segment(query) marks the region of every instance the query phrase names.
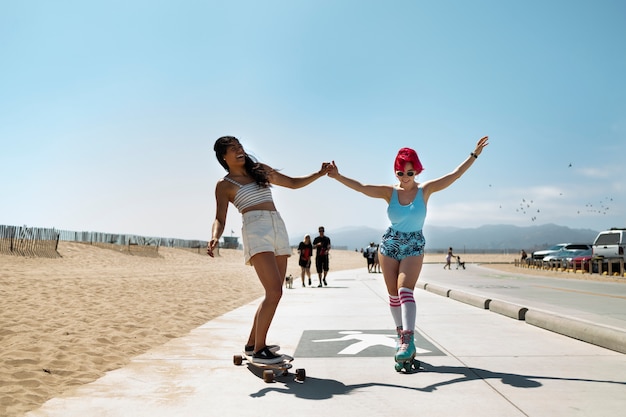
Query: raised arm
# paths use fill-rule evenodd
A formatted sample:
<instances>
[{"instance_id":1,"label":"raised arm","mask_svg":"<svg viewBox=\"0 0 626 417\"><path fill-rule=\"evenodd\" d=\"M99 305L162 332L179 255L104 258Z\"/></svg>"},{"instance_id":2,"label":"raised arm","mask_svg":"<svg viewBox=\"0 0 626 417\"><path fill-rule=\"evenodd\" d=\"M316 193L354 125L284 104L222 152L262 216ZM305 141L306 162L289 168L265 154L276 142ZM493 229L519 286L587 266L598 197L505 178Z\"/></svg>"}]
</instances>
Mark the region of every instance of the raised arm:
<instances>
[{"instance_id":1,"label":"raised arm","mask_svg":"<svg viewBox=\"0 0 626 417\"><path fill-rule=\"evenodd\" d=\"M380 198L384 199L388 202L390 201L392 193L392 187L387 185L367 185L353 179L347 177L340 174L337 166L333 160L328 170L328 176L335 179L344 185L354 190L373 198Z\"/></svg>"},{"instance_id":2,"label":"raised arm","mask_svg":"<svg viewBox=\"0 0 626 417\"><path fill-rule=\"evenodd\" d=\"M268 178L272 184L274 184L292 189L296 189L304 187L327 174L328 168L331 165L327 162L323 162L319 171L313 173L305 176L297 177L291 177L281 173L266 165L264 167L268 173Z\"/></svg>"},{"instance_id":3,"label":"raised arm","mask_svg":"<svg viewBox=\"0 0 626 417\"><path fill-rule=\"evenodd\" d=\"M425 182L423 185L424 198L426 202L430 195L435 192L440 191L448 187L463 175L472 165L488 144L488 136L485 136L478 140L474 151L468 156L466 160L462 163L453 171L439 178Z\"/></svg>"}]
</instances>

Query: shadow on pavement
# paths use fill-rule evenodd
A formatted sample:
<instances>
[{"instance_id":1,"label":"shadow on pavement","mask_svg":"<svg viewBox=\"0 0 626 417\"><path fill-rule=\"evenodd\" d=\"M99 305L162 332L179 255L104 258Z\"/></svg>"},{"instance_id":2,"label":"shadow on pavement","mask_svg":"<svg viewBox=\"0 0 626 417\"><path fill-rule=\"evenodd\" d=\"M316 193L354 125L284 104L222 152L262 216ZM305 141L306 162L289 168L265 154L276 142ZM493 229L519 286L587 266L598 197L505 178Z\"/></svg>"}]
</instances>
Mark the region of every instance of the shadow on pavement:
<instances>
[{"instance_id":1,"label":"shadow on pavement","mask_svg":"<svg viewBox=\"0 0 626 417\"><path fill-rule=\"evenodd\" d=\"M420 387L374 382L352 385L346 385L336 380L307 377L305 383L295 382L293 374L282 376L277 376L275 382L255 393L250 394L251 397L261 397L273 392L294 395L299 398L313 400L326 400L341 395L348 395L359 389L377 386L403 389L422 392L433 392L440 387L478 380L499 380L504 384L514 387L525 389L532 388L538 388L542 386L541 380L553 380L579 382L616 384L626 386L626 382L554 377L535 375L523 375L497 372L476 368L444 366L433 366L422 362L420 370L412 374L406 374L407 377L424 373L435 373L443 375L458 375L458 377L426 386Z\"/></svg>"}]
</instances>

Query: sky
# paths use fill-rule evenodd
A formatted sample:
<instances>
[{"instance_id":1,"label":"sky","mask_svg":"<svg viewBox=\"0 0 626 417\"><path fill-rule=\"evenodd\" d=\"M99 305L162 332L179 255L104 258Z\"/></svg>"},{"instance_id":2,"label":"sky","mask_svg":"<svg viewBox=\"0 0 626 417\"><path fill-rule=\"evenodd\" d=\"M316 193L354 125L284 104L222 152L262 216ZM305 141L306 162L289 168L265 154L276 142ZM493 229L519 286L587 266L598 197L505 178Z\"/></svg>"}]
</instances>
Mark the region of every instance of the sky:
<instances>
[{"instance_id":1,"label":"sky","mask_svg":"<svg viewBox=\"0 0 626 417\"><path fill-rule=\"evenodd\" d=\"M400 147L415 148L426 170L417 179L422 182L445 175L464 161L480 137L488 135L491 142L471 168L452 186L430 197L426 225L470 228L498 224L533 226L552 223L573 228L599 230L626 226L626 7L625 1L533 0L420 1L328 0L260 1L124 0L92 1L0 0L0 179L0 224L200 240L209 240L215 213L215 183L226 173L216 160L212 145L219 136L236 135L250 155L289 176L303 176L319 170L322 162L334 160L342 174L368 184L395 184L393 161ZM388 227L385 200L368 198L325 176L301 190L273 187L274 200L292 236L316 233L318 225L325 225L327 235L346 227ZM240 236L241 215L230 205L225 235Z\"/></svg>"}]
</instances>

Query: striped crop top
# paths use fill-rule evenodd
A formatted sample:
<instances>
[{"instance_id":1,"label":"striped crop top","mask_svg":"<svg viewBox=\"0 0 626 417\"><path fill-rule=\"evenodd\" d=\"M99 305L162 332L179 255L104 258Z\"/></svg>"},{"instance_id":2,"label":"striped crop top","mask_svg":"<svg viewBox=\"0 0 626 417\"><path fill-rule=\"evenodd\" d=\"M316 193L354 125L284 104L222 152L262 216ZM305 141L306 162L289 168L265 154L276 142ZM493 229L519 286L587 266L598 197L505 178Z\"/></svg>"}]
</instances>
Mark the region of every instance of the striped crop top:
<instances>
[{"instance_id":1,"label":"striped crop top","mask_svg":"<svg viewBox=\"0 0 626 417\"><path fill-rule=\"evenodd\" d=\"M248 208L265 202L273 202L273 200L270 187L264 187L259 185L255 182L253 182L243 185L225 176L224 179L240 187L235 196L233 203L240 213Z\"/></svg>"}]
</instances>

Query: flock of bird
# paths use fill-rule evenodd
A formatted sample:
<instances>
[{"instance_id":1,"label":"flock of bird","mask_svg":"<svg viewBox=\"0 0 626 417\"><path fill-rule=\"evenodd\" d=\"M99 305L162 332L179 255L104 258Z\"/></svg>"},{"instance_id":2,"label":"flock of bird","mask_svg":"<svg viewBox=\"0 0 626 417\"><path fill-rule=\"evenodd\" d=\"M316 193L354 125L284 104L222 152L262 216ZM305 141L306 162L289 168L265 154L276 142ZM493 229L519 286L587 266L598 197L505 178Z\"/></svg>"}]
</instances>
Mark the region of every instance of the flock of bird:
<instances>
[{"instance_id":1,"label":"flock of bird","mask_svg":"<svg viewBox=\"0 0 626 417\"><path fill-rule=\"evenodd\" d=\"M596 203L589 202L585 204L584 209L576 209L577 214L589 213L593 214L604 215L608 214L613 200L611 197L605 197L596 204ZM538 217L541 213L541 209L534 205L534 201L530 199L522 198L519 204L515 207L515 212L523 216L527 216L530 215L530 221L533 222L537 221ZM569 168L573 167L572 166L571 162L568 167ZM558 195L563 197L563 192ZM500 209L503 209L502 205L500 205ZM491 183L488 187L492 187Z\"/></svg>"}]
</instances>

